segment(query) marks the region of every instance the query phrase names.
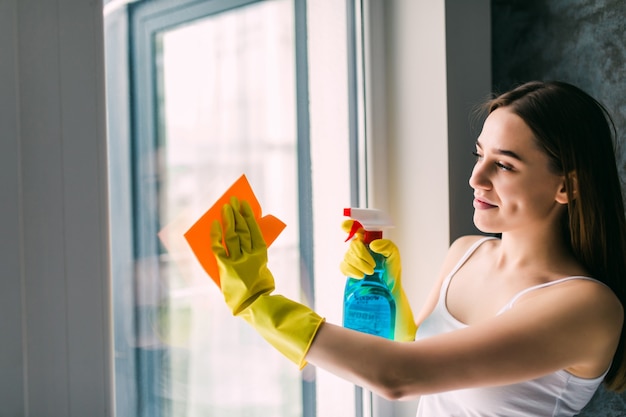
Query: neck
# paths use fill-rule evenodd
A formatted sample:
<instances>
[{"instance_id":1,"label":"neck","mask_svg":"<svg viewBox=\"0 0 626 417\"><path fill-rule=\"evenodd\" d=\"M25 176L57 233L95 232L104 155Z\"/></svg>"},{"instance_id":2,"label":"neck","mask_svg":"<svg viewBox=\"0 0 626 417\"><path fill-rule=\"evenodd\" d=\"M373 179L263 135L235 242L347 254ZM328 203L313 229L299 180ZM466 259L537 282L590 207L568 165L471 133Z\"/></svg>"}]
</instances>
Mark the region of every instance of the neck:
<instances>
[{"instance_id":1,"label":"neck","mask_svg":"<svg viewBox=\"0 0 626 417\"><path fill-rule=\"evenodd\" d=\"M503 233L498 256L496 263L501 267L512 268L528 267L536 265L543 268L550 267L556 267L560 269L565 266L570 267L578 264L571 251L568 242L564 242L561 231L559 230L546 228L544 229L539 229L534 233L528 230L522 231L515 231Z\"/></svg>"}]
</instances>

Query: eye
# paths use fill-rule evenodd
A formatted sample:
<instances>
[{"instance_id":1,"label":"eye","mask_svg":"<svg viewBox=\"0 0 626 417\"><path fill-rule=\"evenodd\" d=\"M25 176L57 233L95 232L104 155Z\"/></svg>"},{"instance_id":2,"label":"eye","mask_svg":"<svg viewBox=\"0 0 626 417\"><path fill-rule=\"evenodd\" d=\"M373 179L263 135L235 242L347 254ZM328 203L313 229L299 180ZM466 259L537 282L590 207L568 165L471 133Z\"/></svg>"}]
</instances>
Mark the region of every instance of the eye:
<instances>
[{"instance_id":1,"label":"eye","mask_svg":"<svg viewBox=\"0 0 626 417\"><path fill-rule=\"evenodd\" d=\"M515 169L514 168L502 162L498 161L494 162L494 163L497 168L503 171L512 171ZM483 155L476 151L473 151L472 154L476 159L476 163L480 161L484 158Z\"/></svg>"},{"instance_id":2,"label":"eye","mask_svg":"<svg viewBox=\"0 0 626 417\"><path fill-rule=\"evenodd\" d=\"M513 169L513 168L509 166L504 164L501 162L495 162L495 165L500 169L506 171L512 171Z\"/></svg>"}]
</instances>

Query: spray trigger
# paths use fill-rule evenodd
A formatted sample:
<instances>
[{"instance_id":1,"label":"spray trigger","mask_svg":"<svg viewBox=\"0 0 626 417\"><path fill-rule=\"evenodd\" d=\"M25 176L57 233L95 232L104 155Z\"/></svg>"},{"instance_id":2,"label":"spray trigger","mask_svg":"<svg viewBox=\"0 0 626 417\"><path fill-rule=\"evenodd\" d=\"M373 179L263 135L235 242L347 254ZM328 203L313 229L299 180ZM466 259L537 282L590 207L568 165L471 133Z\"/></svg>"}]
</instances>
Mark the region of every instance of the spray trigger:
<instances>
[{"instance_id":1,"label":"spray trigger","mask_svg":"<svg viewBox=\"0 0 626 417\"><path fill-rule=\"evenodd\" d=\"M348 236L345 241L346 242L350 240L358 231L359 229L363 229L363 225L358 221L355 220L352 225L351 229Z\"/></svg>"}]
</instances>

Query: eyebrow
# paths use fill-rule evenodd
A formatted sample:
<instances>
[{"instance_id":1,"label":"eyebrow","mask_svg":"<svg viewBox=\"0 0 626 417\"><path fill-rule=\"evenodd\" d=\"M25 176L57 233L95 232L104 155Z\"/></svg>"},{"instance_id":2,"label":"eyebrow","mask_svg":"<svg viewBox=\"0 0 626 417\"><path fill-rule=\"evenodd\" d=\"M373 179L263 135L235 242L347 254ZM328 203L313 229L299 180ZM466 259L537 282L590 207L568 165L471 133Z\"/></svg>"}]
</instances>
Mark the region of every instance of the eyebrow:
<instances>
[{"instance_id":1,"label":"eyebrow","mask_svg":"<svg viewBox=\"0 0 626 417\"><path fill-rule=\"evenodd\" d=\"M523 159L515 152L510 150L500 149L499 148L495 150L495 154L501 155L508 156L523 162ZM482 149L484 149L478 140L476 142L476 146Z\"/></svg>"}]
</instances>

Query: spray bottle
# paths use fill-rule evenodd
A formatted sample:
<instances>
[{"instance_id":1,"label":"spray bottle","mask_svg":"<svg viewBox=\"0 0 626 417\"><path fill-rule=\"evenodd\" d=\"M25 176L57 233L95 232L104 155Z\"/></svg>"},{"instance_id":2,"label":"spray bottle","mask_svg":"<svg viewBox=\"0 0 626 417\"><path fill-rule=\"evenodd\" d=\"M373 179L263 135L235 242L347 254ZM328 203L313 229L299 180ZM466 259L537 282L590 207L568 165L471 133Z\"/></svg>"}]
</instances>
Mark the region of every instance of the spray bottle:
<instances>
[{"instance_id":1,"label":"spray bottle","mask_svg":"<svg viewBox=\"0 0 626 417\"><path fill-rule=\"evenodd\" d=\"M382 255L369 250L376 263L373 275L367 275L362 279L356 279L349 277L346 282L344 293L343 322L344 327L394 340L396 305L391 293L384 280L386 258ZM364 231L364 243L368 248L371 241L382 238L383 234L383 229L393 227L389 218L383 211L374 209L346 208L343 214L355 220L351 231L346 241L350 240L361 227Z\"/></svg>"}]
</instances>

